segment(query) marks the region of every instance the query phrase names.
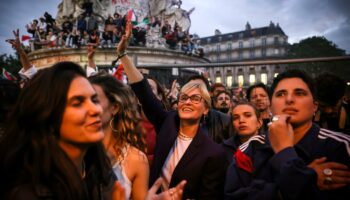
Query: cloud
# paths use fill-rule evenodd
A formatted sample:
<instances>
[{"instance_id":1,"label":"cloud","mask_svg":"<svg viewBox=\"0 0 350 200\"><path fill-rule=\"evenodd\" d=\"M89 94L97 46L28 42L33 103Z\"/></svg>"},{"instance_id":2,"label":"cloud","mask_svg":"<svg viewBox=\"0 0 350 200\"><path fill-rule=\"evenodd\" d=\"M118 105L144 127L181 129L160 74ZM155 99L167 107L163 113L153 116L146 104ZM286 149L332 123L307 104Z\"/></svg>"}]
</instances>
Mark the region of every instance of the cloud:
<instances>
[{"instance_id":1,"label":"cloud","mask_svg":"<svg viewBox=\"0 0 350 200\"><path fill-rule=\"evenodd\" d=\"M223 33L239 31L244 30L247 21L255 28L269 25L270 21L278 23L289 37L289 42L293 43L305 38L316 35L320 36L324 36L335 43L340 47L350 52L350 44L349 40L350 30L350 3L345 0L268 0L240 0L236 1L230 0L183 0L182 8L188 10L195 6L196 9L191 15L192 26L190 30L192 33L196 33L201 37L213 35L215 29L219 29ZM13 37L12 30L20 27L21 34L27 34L24 26L34 19L40 17L46 11L55 16L57 12L57 6L62 0L13 0L9 1L0 1L0 17L1 21L0 26L0 54L5 53L13 52L7 43L4 42L5 39Z\"/></svg>"},{"instance_id":2,"label":"cloud","mask_svg":"<svg viewBox=\"0 0 350 200\"><path fill-rule=\"evenodd\" d=\"M345 49L350 53L349 36L350 29L349 25L350 13L350 4L345 0L294 0L290 1L270 0L260 0L240 1L224 0L208 1L188 0L183 2L183 8L188 9L196 5L196 10L192 13L191 18L192 24L191 31L197 33L201 37L213 35L215 29L219 29L223 33L234 32L244 30L247 21L255 28L269 25L270 21L278 23L289 37L289 42L293 43L311 36L324 36L329 40L333 41L340 47Z\"/></svg>"}]
</instances>

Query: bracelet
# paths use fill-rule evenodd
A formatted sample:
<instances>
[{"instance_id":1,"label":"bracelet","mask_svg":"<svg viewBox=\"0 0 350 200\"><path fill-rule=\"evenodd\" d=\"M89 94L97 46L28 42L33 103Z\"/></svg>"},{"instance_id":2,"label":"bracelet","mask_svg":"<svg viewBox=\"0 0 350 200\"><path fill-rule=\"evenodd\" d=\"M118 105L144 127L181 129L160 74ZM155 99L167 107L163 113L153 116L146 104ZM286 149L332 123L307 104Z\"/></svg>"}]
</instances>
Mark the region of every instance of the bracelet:
<instances>
[{"instance_id":1,"label":"bracelet","mask_svg":"<svg viewBox=\"0 0 350 200\"><path fill-rule=\"evenodd\" d=\"M117 61L118 60L128 54L126 53L128 52L124 51L120 53L119 53L117 57Z\"/></svg>"},{"instance_id":2,"label":"bracelet","mask_svg":"<svg viewBox=\"0 0 350 200\"><path fill-rule=\"evenodd\" d=\"M127 53L128 52L124 51L122 52L117 55L117 59L113 60L111 65L113 66L111 67L114 67L116 63L117 63L119 59L127 55Z\"/></svg>"}]
</instances>

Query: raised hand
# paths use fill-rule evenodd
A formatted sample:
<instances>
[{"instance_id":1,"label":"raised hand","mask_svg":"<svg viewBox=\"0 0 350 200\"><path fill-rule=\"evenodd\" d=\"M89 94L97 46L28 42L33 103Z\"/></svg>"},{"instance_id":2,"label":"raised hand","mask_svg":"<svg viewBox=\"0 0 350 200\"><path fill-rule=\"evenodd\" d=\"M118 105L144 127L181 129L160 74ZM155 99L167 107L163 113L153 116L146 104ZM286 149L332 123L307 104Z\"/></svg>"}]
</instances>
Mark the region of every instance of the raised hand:
<instances>
[{"instance_id":1,"label":"raised hand","mask_svg":"<svg viewBox=\"0 0 350 200\"><path fill-rule=\"evenodd\" d=\"M269 134L268 134L271 146L275 153L277 153L282 150L288 147L292 147L294 144L294 134L293 129L290 123L289 122L290 116L284 115L277 115L272 118L272 122L269 126Z\"/></svg>"},{"instance_id":2,"label":"raised hand","mask_svg":"<svg viewBox=\"0 0 350 200\"><path fill-rule=\"evenodd\" d=\"M14 49L18 52L22 50L21 45L20 39L19 36L19 29L15 30L14 29L13 33L15 37L15 39L7 39L6 42L10 43Z\"/></svg>"},{"instance_id":3,"label":"raised hand","mask_svg":"<svg viewBox=\"0 0 350 200\"><path fill-rule=\"evenodd\" d=\"M118 44L117 49L117 53L118 55L122 54L126 50L128 46L129 38L131 37L132 31L132 25L130 20L129 19L126 23L125 32Z\"/></svg>"},{"instance_id":4,"label":"raised hand","mask_svg":"<svg viewBox=\"0 0 350 200\"><path fill-rule=\"evenodd\" d=\"M170 188L167 190L159 194L156 194L156 193L159 189L163 181L163 179L162 178L158 178L148 192L147 197L146 195L146 200L181 200L185 184L187 183L185 180L181 181L176 187Z\"/></svg>"},{"instance_id":5,"label":"raised hand","mask_svg":"<svg viewBox=\"0 0 350 200\"><path fill-rule=\"evenodd\" d=\"M87 48L87 53L88 59L93 59L93 58L95 51L94 47L92 45L88 45Z\"/></svg>"}]
</instances>

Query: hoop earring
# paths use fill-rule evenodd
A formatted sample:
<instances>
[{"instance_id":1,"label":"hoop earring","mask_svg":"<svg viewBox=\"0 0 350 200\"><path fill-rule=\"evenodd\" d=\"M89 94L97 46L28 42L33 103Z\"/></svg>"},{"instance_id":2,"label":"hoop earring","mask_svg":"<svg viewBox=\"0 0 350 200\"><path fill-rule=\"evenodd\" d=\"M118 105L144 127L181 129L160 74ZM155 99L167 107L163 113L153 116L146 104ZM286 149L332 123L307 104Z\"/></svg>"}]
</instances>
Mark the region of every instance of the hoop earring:
<instances>
[{"instance_id":1,"label":"hoop earring","mask_svg":"<svg viewBox=\"0 0 350 200\"><path fill-rule=\"evenodd\" d=\"M118 132L118 130L114 129L113 124L114 116L113 116L109 123L109 125L112 131L114 132Z\"/></svg>"}]
</instances>

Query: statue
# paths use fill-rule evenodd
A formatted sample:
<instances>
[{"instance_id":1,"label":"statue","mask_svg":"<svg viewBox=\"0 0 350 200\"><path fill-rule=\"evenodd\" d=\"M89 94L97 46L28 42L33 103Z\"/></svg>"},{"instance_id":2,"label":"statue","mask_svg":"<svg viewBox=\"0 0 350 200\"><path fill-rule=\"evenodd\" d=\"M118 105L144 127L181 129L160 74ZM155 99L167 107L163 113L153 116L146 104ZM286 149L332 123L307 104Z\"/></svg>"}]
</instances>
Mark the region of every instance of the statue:
<instances>
[{"instance_id":1,"label":"statue","mask_svg":"<svg viewBox=\"0 0 350 200\"><path fill-rule=\"evenodd\" d=\"M58 10L56 18L56 22L60 25L63 21L63 16L69 16L73 22L77 20L78 16L82 14L88 14L91 12L96 15L99 22L102 25L109 15L113 16L115 12L121 15L126 15L129 10L133 9L139 23L141 22L146 18L152 19L157 18L161 20L161 24L164 24L164 21L168 21L173 29L176 24L181 27L183 31L188 31L191 25L190 16L194 9L187 11L181 8L182 2L181 0L62 0L58 7ZM147 46L165 46L164 38L161 38L160 33L160 26L150 27L147 36Z\"/></svg>"}]
</instances>

